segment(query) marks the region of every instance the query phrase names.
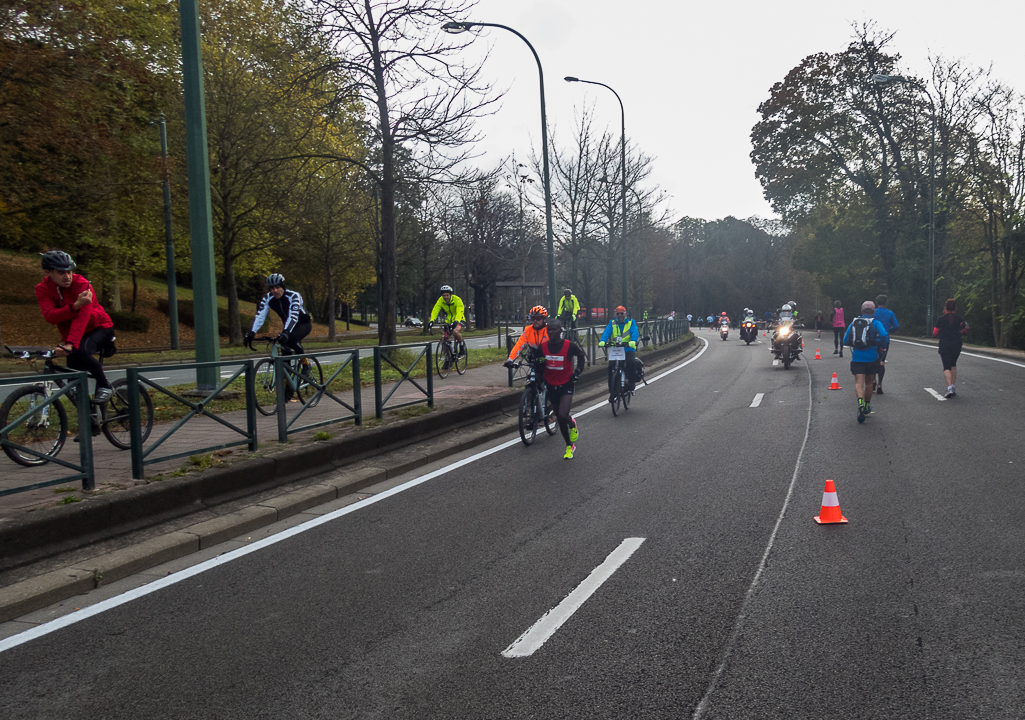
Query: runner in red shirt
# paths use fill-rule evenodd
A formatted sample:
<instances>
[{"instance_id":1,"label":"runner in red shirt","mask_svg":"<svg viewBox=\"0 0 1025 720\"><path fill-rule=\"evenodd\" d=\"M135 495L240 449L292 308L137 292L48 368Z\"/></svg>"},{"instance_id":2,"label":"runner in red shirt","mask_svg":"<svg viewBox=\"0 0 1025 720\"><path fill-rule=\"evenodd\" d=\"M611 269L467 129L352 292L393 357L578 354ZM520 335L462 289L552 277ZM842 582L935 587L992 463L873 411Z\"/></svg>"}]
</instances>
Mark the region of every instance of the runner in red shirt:
<instances>
[{"instance_id":1,"label":"runner in red shirt","mask_svg":"<svg viewBox=\"0 0 1025 720\"><path fill-rule=\"evenodd\" d=\"M556 411L559 428L567 444L564 459L572 459L578 437L577 423L571 416L572 397L576 380L583 371L586 361L586 355L576 343L562 337L563 325L557 318L547 323L547 340L542 342L541 347L544 363L544 379L547 386L548 397ZM573 358L577 359L576 369L573 365Z\"/></svg>"}]
</instances>

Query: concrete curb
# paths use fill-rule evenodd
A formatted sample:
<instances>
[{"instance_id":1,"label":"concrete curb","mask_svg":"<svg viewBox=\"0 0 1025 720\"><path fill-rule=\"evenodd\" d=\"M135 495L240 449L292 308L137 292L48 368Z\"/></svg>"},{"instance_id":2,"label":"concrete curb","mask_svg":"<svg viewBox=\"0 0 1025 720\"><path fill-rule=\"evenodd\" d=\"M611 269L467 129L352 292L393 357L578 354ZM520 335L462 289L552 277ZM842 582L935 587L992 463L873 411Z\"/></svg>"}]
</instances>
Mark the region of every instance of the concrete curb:
<instances>
[{"instance_id":1,"label":"concrete curb","mask_svg":"<svg viewBox=\"0 0 1025 720\"><path fill-rule=\"evenodd\" d=\"M0 622L5 622L155 566L202 550L436 461L494 440L515 430L514 418L474 431L461 430L457 436L426 449L408 446L457 429L433 416L427 424L444 430L430 433L425 425L417 435L409 425L398 429L405 442L393 442L390 449L378 440L369 445L361 437L361 456L388 452L390 456L368 466L356 466L345 474L261 500L248 507L110 552L0 588ZM359 457L340 457L338 441L290 450L273 457L244 461L223 470L208 471L193 480L164 488L163 483L122 491L131 498L103 497L87 504L96 506L66 515L67 521L58 525L52 518L38 517L3 528L0 549L7 558L7 547L15 547L17 535L36 534L61 546L68 545L68 538L60 533L90 529L78 535L78 546L99 540L94 523L102 519L123 524L105 537L112 537L196 510L206 491L220 490L215 496L218 503L327 472L335 468L359 463ZM469 416L486 408L487 417L496 417L491 407L514 407L520 393L516 389L501 397L451 411L453 415ZM604 386L605 368L600 366L587 369L579 382L592 390L579 396L579 402L589 402L607 394ZM694 353L697 343L692 340L642 355L647 364ZM148 515L149 523L141 514L146 505L159 510ZM276 477L277 470L286 468L290 471Z\"/></svg>"}]
</instances>

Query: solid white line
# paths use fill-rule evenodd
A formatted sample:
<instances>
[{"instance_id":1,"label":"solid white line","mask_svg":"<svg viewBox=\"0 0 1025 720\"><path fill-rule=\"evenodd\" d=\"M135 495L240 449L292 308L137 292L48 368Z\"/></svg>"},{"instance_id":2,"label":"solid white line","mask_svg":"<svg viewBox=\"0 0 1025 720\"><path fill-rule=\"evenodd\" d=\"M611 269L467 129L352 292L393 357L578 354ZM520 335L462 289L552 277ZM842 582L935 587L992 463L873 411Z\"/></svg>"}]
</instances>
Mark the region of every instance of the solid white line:
<instances>
[{"instance_id":1,"label":"solid white line","mask_svg":"<svg viewBox=\"0 0 1025 720\"><path fill-rule=\"evenodd\" d=\"M640 546L646 538L627 538L597 567L558 605L547 612L524 633L500 654L508 658L530 656L544 644L583 604Z\"/></svg>"},{"instance_id":2,"label":"solid white line","mask_svg":"<svg viewBox=\"0 0 1025 720\"><path fill-rule=\"evenodd\" d=\"M938 393L938 392L931 388L924 388L927 392L934 396L937 400L945 402L946 398Z\"/></svg>"},{"instance_id":3,"label":"solid white line","mask_svg":"<svg viewBox=\"0 0 1025 720\"><path fill-rule=\"evenodd\" d=\"M216 557L117 596L113 597L0 641L0 653L32 640L119 606L269 546L395 495L520 443L517 437L358 502L319 517L274 535ZM706 346L692 358L649 380L649 384L683 368L698 359L708 347L707 341L698 337ZM574 416L580 416L608 405L606 400L578 412L574 412Z\"/></svg>"},{"instance_id":4,"label":"solid white line","mask_svg":"<svg viewBox=\"0 0 1025 720\"><path fill-rule=\"evenodd\" d=\"M813 403L810 365L806 363L808 371L808 390L809 396L805 435L797 457L793 474L781 509L753 579L746 593L731 636L724 651L721 663L713 674L707 690L692 716L693 720L700 720L706 712L711 698L731 657L734 646L740 636L752 598L758 586L776 537L792 497L806 446L809 438Z\"/></svg>"},{"instance_id":5,"label":"solid white line","mask_svg":"<svg viewBox=\"0 0 1025 720\"><path fill-rule=\"evenodd\" d=\"M981 359L994 361L1012 365L1019 367L1025 367L1025 364L1020 363L1000 358L963 351L962 351L961 355L965 355L975 357ZM933 345L902 340L893 339L892 342L897 342L926 348L937 349L937 346Z\"/></svg>"},{"instance_id":6,"label":"solid white line","mask_svg":"<svg viewBox=\"0 0 1025 720\"><path fill-rule=\"evenodd\" d=\"M763 393L759 393L755 395L752 404L748 407L755 408L760 405L764 395Z\"/></svg>"}]
</instances>

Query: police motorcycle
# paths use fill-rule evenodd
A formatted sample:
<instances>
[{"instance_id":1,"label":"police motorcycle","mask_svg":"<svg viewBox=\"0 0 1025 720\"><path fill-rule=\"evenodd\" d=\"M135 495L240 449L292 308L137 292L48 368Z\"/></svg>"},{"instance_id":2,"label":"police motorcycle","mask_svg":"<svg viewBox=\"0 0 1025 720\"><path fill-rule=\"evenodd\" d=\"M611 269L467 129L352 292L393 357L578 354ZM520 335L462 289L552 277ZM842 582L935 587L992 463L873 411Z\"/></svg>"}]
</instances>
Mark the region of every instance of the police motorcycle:
<instances>
[{"instance_id":1,"label":"police motorcycle","mask_svg":"<svg viewBox=\"0 0 1025 720\"><path fill-rule=\"evenodd\" d=\"M756 341L758 333L757 321L753 311L749 309L745 309L742 322L740 328L740 338L747 344Z\"/></svg>"},{"instance_id":2,"label":"police motorcycle","mask_svg":"<svg viewBox=\"0 0 1025 720\"><path fill-rule=\"evenodd\" d=\"M779 360L787 371L795 360L799 360L803 349L803 339L798 329L801 327L797 322L792 306L788 303L783 306L779 313L779 319L771 339L771 351L775 360Z\"/></svg>"},{"instance_id":3,"label":"police motorcycle","mask_svg":"<svg viewBox=\"0 0 1025 720\"><path fill-rule=\"evenodd\" d=\"M728 337L729 327L729 320L725 313L718 319L719 325L719 332L722 340L726 341Z\"/></svg>"}]
</instances>

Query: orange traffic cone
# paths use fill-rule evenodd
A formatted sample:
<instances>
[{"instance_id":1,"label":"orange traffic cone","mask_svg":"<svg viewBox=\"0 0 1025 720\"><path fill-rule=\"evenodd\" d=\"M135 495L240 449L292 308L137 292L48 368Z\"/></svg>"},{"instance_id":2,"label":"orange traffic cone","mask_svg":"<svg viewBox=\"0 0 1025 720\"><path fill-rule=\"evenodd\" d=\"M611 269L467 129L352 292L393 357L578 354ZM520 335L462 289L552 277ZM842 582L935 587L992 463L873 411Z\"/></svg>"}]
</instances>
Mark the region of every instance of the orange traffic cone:
<instances>
[{"instance_id":1,"label":"orange traffic cone","mask_svg":"<svg viewBox=\"0 0 1025 720\"><path fill-rule=\"evenodd\" d=\"M840 390L843 388L838 384L837 372L833 372L831 384L828 389L831 390Z\"/></svg>"},{"instance_id":2,"label":"orange traffic cone","mask_svg":"<svg viewBox=\"0 0 1025 720\"><path fill-rule=\"evenodd\" d=\"M820 524L847 523L848 519L844 517L841 512L833 479L827 479L825 485L820 512L820 516L815 516L814 520Z\"/></svg>"},{"instance_id":3,"label":"orange traffic cone","mask_svg":"<svg viewBox=\"0 0 1025 720\"><path fill-rule=\"evenodd\" d=\"M820 351L817 347L814 359L818 360L821 359Z\"/></svg>"}]
</instances>

